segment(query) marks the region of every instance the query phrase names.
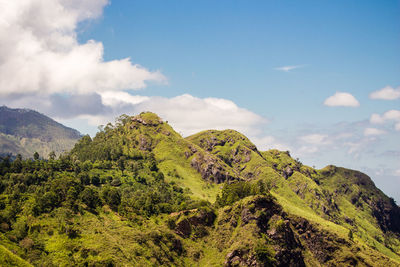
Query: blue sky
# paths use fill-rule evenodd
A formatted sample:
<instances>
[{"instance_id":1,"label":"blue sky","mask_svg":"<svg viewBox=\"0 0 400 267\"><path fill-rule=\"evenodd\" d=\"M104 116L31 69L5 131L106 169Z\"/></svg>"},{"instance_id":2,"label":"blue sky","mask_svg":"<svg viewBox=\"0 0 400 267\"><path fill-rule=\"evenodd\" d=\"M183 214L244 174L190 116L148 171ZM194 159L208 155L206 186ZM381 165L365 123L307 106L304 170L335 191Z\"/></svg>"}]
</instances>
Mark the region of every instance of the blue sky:
<instances>
[{"instance_id":1,"label":"blue sky","mask_svg":"<svg viewBox=\"0 0 400 267\"><path fill-rule=\"evenodd\" d=\"M121 113L135 114L144 110L152 110L158 113L184 135L208 128L234 128L246 134L262 149L275 147L288 150L306 164L320 168L330 163L364 171L388 194L400 202L400 116L400 33L400 1L202 1L169 1L164 0L128 1L86 0L67 6L58 0L54 1L53 7L41 6L40 0L31 0L31 4L12 3L2 17L11 22L5 32L13 32L13 36L0 36L4 48L5 67L0 70L0 76L8 85L0 84L3 105L34 108L84 133L95 134L98 124L103 124ZM21 18L11 16L13 10L23 10ZM14 48L19 41L21 46L17 52Z\"/></svg>"},{"instance_id":2,"label":"blue sky","mask_svg":"<svg viewBox=\"0 0 400 267\"><path fill-rule=\"evenodd\" d=\"M327 123L367 119L372 112L383 112L390 108L398 108L398 101L370 101L368 94L387 85L398 86L400 82L400 20L399 1L387 1L383 4L376 1L176 1L116 1L106 7L102 18L86 27L80 38L84 42L90 39L101 40L105 48L105 58L108 60L130 56L133 61L149 68L160 70L168 79L168 86L148 86L143 94L150 95L174 96L187 93L200 97L215 97L228 98L241 106L274 120L277 125L284 127L301 121ZM337 91L349 92L362 102L360 108L351 110L326 108L322 104L324 99ZM276 71L276 67L298 65L303 66L290 72Z\"/></svg>"}]
</instances>

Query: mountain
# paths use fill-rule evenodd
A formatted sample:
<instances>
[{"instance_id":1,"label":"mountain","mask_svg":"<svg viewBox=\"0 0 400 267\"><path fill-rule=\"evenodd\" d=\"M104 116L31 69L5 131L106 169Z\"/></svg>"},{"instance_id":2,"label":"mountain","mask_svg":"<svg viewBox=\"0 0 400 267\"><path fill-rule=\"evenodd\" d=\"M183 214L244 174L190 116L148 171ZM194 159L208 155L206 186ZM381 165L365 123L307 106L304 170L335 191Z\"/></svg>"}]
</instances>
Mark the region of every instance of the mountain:
<instances>
[{"instance_id":1,"label":"mountain","mask_svg":"<svg viewBox=\"0 0 400 267\"><path fill-rule=\"evenodd\" d=\"M70 150L81 136L79 132L73 129L66 127L61 124L42 114L32 110L26 109L12 109L5 106L0 106L0 154L3 155L11 154L15 155L20 154L26 158L32 157L35 152L37 152L43 157L47 158L50 152L53 151L57 154Z\"/></svg>"},{"instance_id":2,"label":"mountain","mask_svg":"<svg viewBox=\"0 0 400 267\"><path fill-rule=\"evenodd\" d=\"M10 162L4 159L0 162L0 265L69 266L316 266L400 266L400 209L394 201L377 188L368 176L360 172L334 166L328 166L319 170L304 165L297 159L293 159L288 151L261 151L245 136L233 130L218 131L214 130L204 131L184 139L154 113L147 112L133 117L122 115L115 123L106 125L93 139L88 136L82 137L72 150L58 159L42 160L17 160Z\"/></svg>"}]
</instances>

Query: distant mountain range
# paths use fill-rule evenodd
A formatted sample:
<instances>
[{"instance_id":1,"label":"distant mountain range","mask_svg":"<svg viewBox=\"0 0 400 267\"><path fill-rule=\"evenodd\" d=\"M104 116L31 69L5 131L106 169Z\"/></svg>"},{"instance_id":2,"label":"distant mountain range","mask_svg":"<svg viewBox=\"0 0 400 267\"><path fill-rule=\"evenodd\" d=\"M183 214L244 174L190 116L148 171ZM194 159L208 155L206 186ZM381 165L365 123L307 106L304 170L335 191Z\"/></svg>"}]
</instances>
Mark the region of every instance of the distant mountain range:
<instances>
[{"instance_id":1,"label":"distant mountain range","mask_svg":"<svg viewBox=\"0 0 400 267\"><path fill-rule=\"evenodd\" d=\"M50 152L53 151L58 155L63 152L68 151L72 148L81 135L77 130L67 127L40 113L29 109L13 109L5 106L0 106L0 155L5 155L10 154L15 155L20 154L25 158L32 157L35 152L38 152L41 157L47 158Z\"/></svg>"}]
</instances>

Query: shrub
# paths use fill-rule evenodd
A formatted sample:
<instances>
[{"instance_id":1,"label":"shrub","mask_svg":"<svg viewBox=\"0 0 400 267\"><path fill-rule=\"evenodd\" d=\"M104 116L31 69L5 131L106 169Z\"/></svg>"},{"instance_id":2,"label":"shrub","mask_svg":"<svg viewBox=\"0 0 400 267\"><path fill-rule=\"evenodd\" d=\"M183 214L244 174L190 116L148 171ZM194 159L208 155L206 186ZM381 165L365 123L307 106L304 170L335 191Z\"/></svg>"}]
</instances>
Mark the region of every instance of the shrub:
<instances>
[{"instance_id":1,"label":"shrub","mask_svg":"<svg viewBox=\"0 0 400 267\"><path fill-rule=\"evenodd\" d=\"M101 204L101 201L97 191L94 189L90 187L86 187L80 195L80 197L81 201L89 207L89 208L94 209Z\"/></svg>"},{"instance_id":2,"label":"shrub","mask_svg":"<svg viewBox=\"0 0 400 267\"><path fill-rule=\"evenodd\" d=\"M104 188L101 194L101 196L104 202L105 203L110 206L110 208L114 210L115 211L117 210L119 205L121 202L121 197L120 193L118 189L113 187L108 186Z\"/></svg>"},{"instance_id":3,"label":"shrub","mask_svg":"<svg viewBox=\"0 0 400 267\"><path fill-rule=\"evenodd\" d=\"M225 184L220 195L218 195L216 200L216 204L221 207L232 204L237 201L248 196L253 195L264 194L268 193L268 189L264 185L262 182L259 182L252 184L242 181L230 184Z\"/></svg>"}]
</instances>

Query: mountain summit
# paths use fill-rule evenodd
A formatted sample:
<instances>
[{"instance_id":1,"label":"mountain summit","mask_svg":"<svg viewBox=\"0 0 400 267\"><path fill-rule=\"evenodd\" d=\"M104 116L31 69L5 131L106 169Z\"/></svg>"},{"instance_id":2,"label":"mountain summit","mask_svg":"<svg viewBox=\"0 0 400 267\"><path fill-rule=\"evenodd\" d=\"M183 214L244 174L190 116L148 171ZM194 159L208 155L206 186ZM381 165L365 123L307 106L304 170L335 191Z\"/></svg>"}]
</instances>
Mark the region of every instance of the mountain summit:
<instances>
[{"instance_id":1,"label":"mountain summit","mask_svg":"<svg viewBox=\"0 0 400 267\"><path fill-rule=\"evenodd\" d=\"M234 130L209 130L184 138L154 113L147 112L134 116L121 115L113 124L107 124L94 138L83 136L70 152L57 159L1 162L0 207L0 255L5 255L0 264L11 263L22 265L31 263L35 265L140 266L400 266L400 210L394 201L377 188L368 176L360 172L334 166L328 166L320 170L312 168L291 157L289 152L276 150L260 151L248 138Z\"/></svg>"},{"instance_id":2,"label":"mountain summit","mask_svg":"<svg viewBox=\"0 0 400 267\"><path fill-rule=\"evenodd\" d=\"M43 157L47 158L48 154L52 151L58 154L70 150L78 139L81 137L80 133L76 130L67 127L38 112L28 109L13 109L5 106L0 106L0 153L4 155L9 154L21 154L24 158L32 157L35 151L37 152Z\"/></svg>"}]
</instances>

